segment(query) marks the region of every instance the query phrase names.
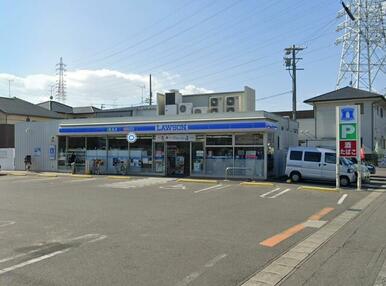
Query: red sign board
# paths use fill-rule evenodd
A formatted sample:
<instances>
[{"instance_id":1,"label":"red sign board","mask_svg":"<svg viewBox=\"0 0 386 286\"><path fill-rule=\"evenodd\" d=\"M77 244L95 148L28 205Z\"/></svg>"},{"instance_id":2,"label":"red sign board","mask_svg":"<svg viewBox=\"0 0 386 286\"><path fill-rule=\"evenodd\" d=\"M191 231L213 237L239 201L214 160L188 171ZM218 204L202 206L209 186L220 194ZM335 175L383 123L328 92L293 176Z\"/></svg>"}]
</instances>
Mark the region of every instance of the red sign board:
<instances>
[{"instance_id":1,"label":"red sign board","mask_svg":"<svg viewBox=\"0 0 386 286\"><path fill-rule=\"evenodd\" d=\"M357 142L355 141L340 141L340 157L356 157L357 155Z\"/></svg>"}]
</instances>

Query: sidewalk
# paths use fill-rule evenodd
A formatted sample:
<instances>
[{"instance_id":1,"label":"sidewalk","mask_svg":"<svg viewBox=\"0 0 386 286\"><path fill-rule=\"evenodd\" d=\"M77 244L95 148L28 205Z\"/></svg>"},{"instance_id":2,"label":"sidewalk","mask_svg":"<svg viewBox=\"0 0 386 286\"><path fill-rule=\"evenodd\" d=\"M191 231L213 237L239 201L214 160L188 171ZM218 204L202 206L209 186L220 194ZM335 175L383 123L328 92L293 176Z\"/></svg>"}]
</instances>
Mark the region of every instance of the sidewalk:
<instances>
[{"instance_id":1,"label":"sidewalk","mask_svg":"<svg viewBox=\"0 0 386 286\"><path fill-rule=\"evenodd\" d=\"M312 286L329 285L348 285L352 286L373 285L386 285L386 284L376 284L386 275L385 271L386 267L386 229L384 226L386 214L386 195L381 195L378 199L351 222L345 226L330 240L325 244L312 256L285 280L280 285L289 286L308 285Z\"/></svg>"}]
</instances>

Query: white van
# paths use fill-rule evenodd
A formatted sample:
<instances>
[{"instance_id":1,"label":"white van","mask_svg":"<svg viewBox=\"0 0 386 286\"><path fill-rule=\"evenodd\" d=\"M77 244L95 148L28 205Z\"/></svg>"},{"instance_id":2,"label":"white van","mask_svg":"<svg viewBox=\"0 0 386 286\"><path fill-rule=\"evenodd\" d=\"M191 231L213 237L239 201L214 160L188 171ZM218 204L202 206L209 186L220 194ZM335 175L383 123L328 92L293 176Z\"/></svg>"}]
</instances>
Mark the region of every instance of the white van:
<instances>
[{"instance_id":1,"label":"white van","mask_svg":"<svg viewBox=\"0 0 386 286\"><path fill-rule=\"evenodd\" d=\"M335 150L313 147L290 147L287 156L286 169L285 173L293 182L297 182L303 179L310 179L330 181L336 181L336 154ZM354 168L343 160L340 160L340 186L347 186L356 181L356 177Z\"/></svg>"}]
</instances>

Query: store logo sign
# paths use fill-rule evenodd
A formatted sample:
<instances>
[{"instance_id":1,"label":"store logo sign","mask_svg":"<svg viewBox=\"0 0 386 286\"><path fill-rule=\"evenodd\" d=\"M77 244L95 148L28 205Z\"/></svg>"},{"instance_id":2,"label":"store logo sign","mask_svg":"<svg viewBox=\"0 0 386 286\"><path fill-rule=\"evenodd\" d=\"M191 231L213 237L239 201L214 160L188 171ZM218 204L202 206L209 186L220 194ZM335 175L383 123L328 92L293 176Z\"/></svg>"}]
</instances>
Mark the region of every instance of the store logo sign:
<instances>
[{"instance_id":1,"label":"store logo sign","mask_svg":"<svg viewBox=\"0 0 386 286\"><path fill-rule=\"evenodd\" d=\"M345 107L340 109L340 118L341 122L356 122L357 113L356 115L356 113L357 109L352 107Z\"/></svg>"},{"instance_id":2,"label":"store logo sign","mask_svg":"<svg viewBox=\"0 0 386 286\"><path fill-rule=\"evenodd\" d=\"M137 141L137 137L136 134L131 132L131 134L130 132L127 136L127 141L130 143L134 143Z\"/></svg>"},{"instance_id":3,"label":"store logo sign","mask_svg":"<svg viewBox=\"0 0 386 286\"><path fill-rule=\"evenodd\" d=\"M156 131L187 131L188 129L186 124L158 124L160 125L156 125Z\"/></svg>"}]
</instances>

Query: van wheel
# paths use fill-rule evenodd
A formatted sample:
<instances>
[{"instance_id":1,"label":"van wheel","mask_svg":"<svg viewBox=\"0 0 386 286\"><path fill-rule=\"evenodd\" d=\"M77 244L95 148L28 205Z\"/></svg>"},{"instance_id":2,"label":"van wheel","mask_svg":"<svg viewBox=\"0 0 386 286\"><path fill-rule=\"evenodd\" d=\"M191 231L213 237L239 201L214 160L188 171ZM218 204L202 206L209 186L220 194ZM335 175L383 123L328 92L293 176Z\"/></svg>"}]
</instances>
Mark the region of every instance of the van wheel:
<instances>
[{"instance_id":1,"label":"van wheel","mask_svg":"<svg viewBox=\"0 0 386 286\"><path fill-rule=\"evenodd\" d=\"M349 186L350 182L349 178L345 176L341 176L340 179L340 185L344 187L345 187Z\"/></svg>"},{"instance_id":2,"label":"van wheel","mask_svg":"<svg viewBox=\"0 0 386 286\"><path fill-rule=\"evenodd\" d=\"M290 174L290 178L292 182L296 183L300 181L301 179L301 174L298 172L293 172Z\"/></svg>"}]
</instances>

